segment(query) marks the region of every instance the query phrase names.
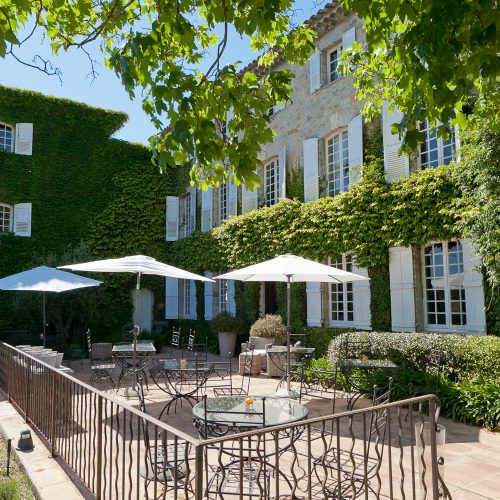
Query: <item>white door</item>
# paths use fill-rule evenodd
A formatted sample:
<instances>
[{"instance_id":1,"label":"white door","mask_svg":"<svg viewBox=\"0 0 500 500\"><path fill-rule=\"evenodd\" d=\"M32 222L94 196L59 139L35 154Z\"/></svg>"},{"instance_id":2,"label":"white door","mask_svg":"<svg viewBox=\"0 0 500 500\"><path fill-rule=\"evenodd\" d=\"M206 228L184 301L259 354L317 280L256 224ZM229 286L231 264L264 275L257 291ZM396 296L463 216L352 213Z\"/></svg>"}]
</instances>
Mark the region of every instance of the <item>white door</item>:
<instances>
[{"instance_id":1,"label":"white door","mask_svg":"<svg viewBox=\"0 0 500 500\"><path fill-rule=\"evenodd\" d=\"M153 294L151 290L147 289L132 290L133 296L134 310L133 319L134 325L136 324L140 326L140 331L146 330L151 331L152 330L153 312Z\"/></svg>"}]
</instances>

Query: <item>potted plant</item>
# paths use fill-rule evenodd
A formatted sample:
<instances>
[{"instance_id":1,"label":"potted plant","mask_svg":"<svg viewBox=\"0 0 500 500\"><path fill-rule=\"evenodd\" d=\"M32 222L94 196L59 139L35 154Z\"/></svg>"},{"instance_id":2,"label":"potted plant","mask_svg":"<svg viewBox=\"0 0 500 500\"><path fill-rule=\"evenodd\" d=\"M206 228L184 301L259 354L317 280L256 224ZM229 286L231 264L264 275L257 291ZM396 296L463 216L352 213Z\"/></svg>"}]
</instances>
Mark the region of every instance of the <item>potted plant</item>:
<instances>
[{"instance_id":1,"label":"potted plant","mask_svg":"<svg viewBox=\"0 0 500 500\"><path fill-rule=\"evenodd\" d=\"M219 343L219 353L224 356L231 353L234 357L238 335L245 333L245 323L241 318L234 316L227 312L222 312L215 316L211 321L211 325L213 330L218 333Z\"/></svg>"},{"instance_id":2,"label":"potted plant","mask_svg":"<svg viewBox=\"0 0 500 500\"><path fill-rule=\"evenodd\" d=\"M259 319L251 326L250 333L250 338L255 337L270 339L268 343L273 344L281 345L284 343L286 335L286 327L283 323L282 317L279 315L266 314L264 318Z\"/></svg>"}]
</instances>

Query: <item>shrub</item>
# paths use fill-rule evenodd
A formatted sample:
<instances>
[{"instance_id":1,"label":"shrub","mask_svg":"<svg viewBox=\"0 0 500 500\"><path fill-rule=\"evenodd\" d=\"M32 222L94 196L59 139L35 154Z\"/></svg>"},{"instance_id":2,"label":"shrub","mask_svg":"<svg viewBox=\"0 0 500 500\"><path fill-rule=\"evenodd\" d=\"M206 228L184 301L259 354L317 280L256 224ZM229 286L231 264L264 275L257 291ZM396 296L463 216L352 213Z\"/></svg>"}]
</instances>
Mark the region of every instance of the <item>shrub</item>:
<instances>
[{"instance_id":1,"label":"shrub","mask_svg":"<svg viewBox=\"0 0 500 500\"><path fill-rule=\"evenodd\" d=\"M329 345L332 339L341 334L353 330L349 329L341 329L326 327L308 327L303 330L306 336L306 345L315 349L314 357L319 358L327 356Z\"/></svg>"},{"instance_id":2,"label":"shrub","mask_svg":"<svg viewBox=\"0 0 500 500\"><path fill-rule=\"evenodd\" d=\"M17 500L19 497L19 491L17 483L13 479L9 479L1 480L0 478L0 500Z\"/></svg>"},{"instance_id":3,"label":"shrub","mask_svg":"<svg viewBox=\"0 0 500 500\"><path fill-rule=\"evenodd\" d=\"M471 381L480 379L486 381L496 382L500 381L500 338L489 336L476 337L452 334L410 333L350 332L350 336L368 343L370 347L369 357L390 359L400 366L407 365L417 369L425 369L426 358L429 350L434 349L440 352L443 371L450 375L458 381L466 380ZM342 337L337 336L331 341L328 351L328 359L333 365L342 355L341 347Z\"/></svg>"},{"instance_id":4,"label":"shrub","mask_svg":"<svg viewBox=\"0 0 500 500\"><path fill-rule=\"evenodd\" d=\"M275 338L277 344L283 344L286 336L286 327L283 323L282 317L279 315L274 315L268 314L263 318L258 319L251 327L249 336L269 338Z\"/></svg>"}]
</instances>

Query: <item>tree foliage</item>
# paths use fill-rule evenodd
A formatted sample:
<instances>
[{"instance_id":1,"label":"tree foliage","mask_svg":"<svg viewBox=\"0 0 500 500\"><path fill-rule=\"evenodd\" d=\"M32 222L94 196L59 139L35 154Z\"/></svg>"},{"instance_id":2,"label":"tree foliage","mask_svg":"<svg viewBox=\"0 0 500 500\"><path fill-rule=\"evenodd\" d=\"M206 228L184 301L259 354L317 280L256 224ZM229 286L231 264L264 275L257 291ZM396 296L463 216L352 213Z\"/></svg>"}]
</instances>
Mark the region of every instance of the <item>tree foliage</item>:
<instances>
[{"instance_id":1,"label":"tree foliage","mask_svg":"<svg viewBox=\"0 0 500 500\"><path fill-rule=\"evenodd\" d=\"M96 42L104 53L106 64L117 73L131 97L140 89L143 100L143 108L160 132L152 141L154 157L161 167L188 164L192 166L191 175L203 184L223 182L233 170L233 181L239 184L243 179L250 188L258 183L258 178L253 172L257 165L257 154L263 145L273 139L273 133L269 125L269 109L275 104L290 99L292 73L287 70L275 70L270 67L279 56L292 64L303 63L309 55L315 33L305 25L295 26L291 0L180 0L173 2L166 0L100 0L96 2L76 0L7 0L0 3L0 57L16 57L16 48L39 31L47 37L55 54L75 47L87 51L87 45ZM265 53L251 69L242 69L237 61L223 65L224 52L231 46L230 33L237 37L248 37L252 48ZM48 62L38 59L42 70L49 72ZM207 58L211 58L206 71L200 70Z\"/></svg>"},{"instance_id":2,"label":"tree foliage","mask_svg":"<svg viewBox=\"0 0 500 500\"><path fill-rule=\"evenodd\" d=\"M377 114L384 99L396 105L405 116L398 126L399 130L405 137L406 148L414 147L424 138L418 130L418 123L427 119L432 125L438 125L438 135L446 134L448 121L465 129L474 114L486 112L490 119L490 125L498 129L500 125L500 112L498 104L500 100L499 78L500 60L500 38L497 32L500 21L498 1L491 0L342 0L343 5L365 20L366 45L355 44L352 50L345 57L344 62L355 69L355 83L358 98L366 99L363 110L369 117Z\"/></svg>"}]
</instances>

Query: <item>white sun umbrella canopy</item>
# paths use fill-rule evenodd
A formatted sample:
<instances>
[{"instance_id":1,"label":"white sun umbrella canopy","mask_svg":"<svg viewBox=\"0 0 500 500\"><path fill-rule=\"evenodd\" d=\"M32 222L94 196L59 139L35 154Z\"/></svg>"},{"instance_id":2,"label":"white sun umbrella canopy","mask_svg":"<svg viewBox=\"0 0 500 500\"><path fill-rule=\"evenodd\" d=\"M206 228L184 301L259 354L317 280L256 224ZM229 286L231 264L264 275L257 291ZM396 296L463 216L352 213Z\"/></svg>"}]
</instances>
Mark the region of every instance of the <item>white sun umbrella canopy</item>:
<instances>
[{"instance_id":1,"label":"white sun umbrella canopy","mask_svg":"<svg viewBox=\"0 0 500 500\"><path fill-rule=\"evenodd\" d=\"M299 396L290 389L290 291L291 283L298 282L316 282L345 283L355 281L368 280L367 277L335 268L291 254L285 254L266 261L237 270L217 276L216 279L224 279L246 281L260 281L283 282L287 282L287 345L288 349L287 362L287 388L286 393L280 394L288 397L295 397Z\"/></svg>"},{"instance_id":2,"label":"white sun umbrella canopy","mask_svg":"<svg viewBox=\"0 0 500 500\"><path fill-rule=\"evenodd\" d=\"M73 290L81 288L91 287L101 285L101 281L83 277L78 275L47 266L41 266L0 279L0 290L23 291L29 291L42 292L43 310L43 342L45 347L46 318L45 320L45 292L50 292L59 293Z\"/></svg>"}]
</instances>

